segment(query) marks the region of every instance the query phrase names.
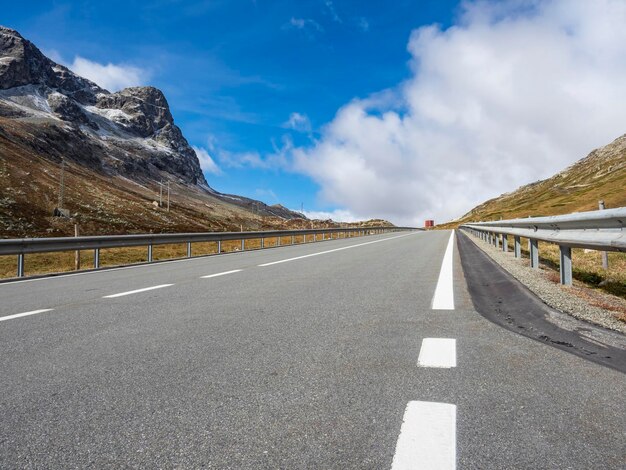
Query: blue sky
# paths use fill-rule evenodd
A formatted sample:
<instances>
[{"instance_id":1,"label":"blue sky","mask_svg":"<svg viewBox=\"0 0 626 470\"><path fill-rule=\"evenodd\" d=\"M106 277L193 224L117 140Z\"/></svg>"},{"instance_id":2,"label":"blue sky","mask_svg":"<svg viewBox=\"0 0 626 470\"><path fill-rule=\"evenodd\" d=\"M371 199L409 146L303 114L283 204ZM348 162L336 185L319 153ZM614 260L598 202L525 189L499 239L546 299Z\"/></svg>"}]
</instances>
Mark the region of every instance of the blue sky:
<instances>
[{"instance_id":1,"label":"blue sky","mask_svg":"<svg viewBox=\"0 0 626 470\"><path fill-rule=\"evenodd\" d=\"M306 144L309 139L308 129L288 129L286 124L293 112L308 117L313 137L321 125L331 120L339 107L350 100L394 85L408 76L406 44L412 29L422 24L436 22L448 25L454 15L456 2L437 1L395 1L390 9L389 2L339 1L218 1L126 1L63 2L59 1L11 2L2 6L2 23L16 29L46 52L69 63L77 56L103 64L114 63L142 68L145 82L162 89L166 94L176 121L192 145L206 148L216 161L219 153L271 152L288 136L297 144ZM218 190L281 203L289 207L313 210L331 210L335 206L316 197L319 186L308 176L277 168L265 169L225 165L219 175L206 174L209 183Z\"/></svg>"},{"instance_id":2,"label":"blue sky","mask_svg":"<svg viewBox=\"0 0 626 470\"><path fill-rule=\"evenodd\" d=\"M53 58L111 90L130 85L153 85L165 91L177 124L198 153L212 158L204 162L209 185L222 192L239 194L308 211L317 211L344 220L380 217L402 224L421 224L426 217L441 221L456 217L485 200L552 174L626 132L626 61L626 3L621 0L527 0L471 1L421 0L363 1L321 0L299 1L236 0L188 1L176 0L130 1L55 1L3 2L0 24L15 28Z\"/></svg>"}]
</instances>

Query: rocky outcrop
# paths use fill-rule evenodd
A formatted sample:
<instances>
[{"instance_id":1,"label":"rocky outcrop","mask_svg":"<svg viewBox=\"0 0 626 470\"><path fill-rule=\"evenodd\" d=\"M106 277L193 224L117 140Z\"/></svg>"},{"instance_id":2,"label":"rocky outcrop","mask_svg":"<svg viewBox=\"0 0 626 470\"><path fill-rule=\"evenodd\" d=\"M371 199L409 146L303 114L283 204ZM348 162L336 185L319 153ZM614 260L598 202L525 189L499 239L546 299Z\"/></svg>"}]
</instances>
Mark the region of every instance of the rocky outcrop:
<instances>
[{"instance_id":1,"label":"rocky outcrop","mask_svg":"<svg viewBox=\"0 0 626 470\"><path fill-rule=\"evenodd\" d=\"M33 133L59 134L60 144L68 146L67 155L78 162L91 165L97 160L102 171L115 172L135 180L152 180L169 179L211 190L204 177L197 157L180 130L175 124L166 99L161 91L153 87L132 87L113 93L78 75L43 55L36 46L12 29L0 27L0 115L22 120L37 119L37 124L47 121L48 126L62 124L56 133L41 129L33 129ZM48 154L54 158L55 142L50 142ZM74 154L73 148L81 148L81 155Z\"/></svg>"},{"instance_id":2,"label":"rocky outcrop","mask_svg":"<svg viewBox=\"0 0 626 470\"><path fill-rule=\"evenodd\" d=\"M42 54L34 44L24 38L15 30L0 26L0 90L13 88L28 85L43 85L56 90L65 95L84 104L94 104L97 93L106 92L94 83L84 78L78 76L65 67L54 62Z\"/></svg>"}]
</instances>

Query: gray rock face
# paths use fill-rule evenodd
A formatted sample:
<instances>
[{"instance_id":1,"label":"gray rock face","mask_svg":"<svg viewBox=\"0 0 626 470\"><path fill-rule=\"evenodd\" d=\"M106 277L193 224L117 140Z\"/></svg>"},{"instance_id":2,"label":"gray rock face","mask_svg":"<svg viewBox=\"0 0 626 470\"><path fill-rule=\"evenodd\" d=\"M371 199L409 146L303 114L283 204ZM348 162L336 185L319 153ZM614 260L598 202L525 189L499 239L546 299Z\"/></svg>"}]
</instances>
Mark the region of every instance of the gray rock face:
<instances>
[{"instance_id":1,"label":"gray rock face","mask_svg":"<svg viewBox=\"0 0 626 470\"><path fill-rule=\"evenodd\" d=\"M74 101L65 95L58 93L52 93L48 95L47 101L50 108L57 116L66 121L88 125L95 130L99 127L87 117L79 105Z\"/></svg>"},{"instance_id":2,"label":"gray rock face","mask_svg":"<svg viewBox=\"0 0 626 470\"><path fill-rule=\"evenodd\" d=\"M175 124L166 99L161 91L153 87L130 87L113 94L44 56L35 45L21 36L17 31L0 26L0 111L0 115L17 119L27 119L35 117L40 120L49 114L51 123L60 120L70 124L70 130L59 130L72 134L61 140L69 142L81 138L80 146L83 150L82 163L92 166L95 160L99 161L98 167L138 180L161 179L166 172L182 182L210 190L203 174L197 157L180 130Z\"/></svg>"},{"instance_id":3,"label":"gray rock face","mask_svg":"<svg viewBox=\"0 0 626 470\"><path fill-rule=\"evenodd\" d=\"M34 44L24 38L15 30L0 26L0 89L7 89L31 84L38 85L44 85L51 88L57 89L62 93L82 103L88 104L94 103L96 94L102 92L107 92L94 83L76 75L67 68L56 63L44 56Z\"/></svg>"},{"instance_id":4,"label":"gray rock face","mask_svg":"<svg viewBox=\"0 0 626 470\"><path fill-rule=\"evenodd\" d=\"M130 87L116 93L100 95L96 103L97 107L103 109L116 109L124 111L130 118L124 124L135 133L142 137L148 137L153 135L168 125L173 126L173 118L170 112L168 104L165 97L161 91L153 87Z\"/></svg>"}]
</instances>

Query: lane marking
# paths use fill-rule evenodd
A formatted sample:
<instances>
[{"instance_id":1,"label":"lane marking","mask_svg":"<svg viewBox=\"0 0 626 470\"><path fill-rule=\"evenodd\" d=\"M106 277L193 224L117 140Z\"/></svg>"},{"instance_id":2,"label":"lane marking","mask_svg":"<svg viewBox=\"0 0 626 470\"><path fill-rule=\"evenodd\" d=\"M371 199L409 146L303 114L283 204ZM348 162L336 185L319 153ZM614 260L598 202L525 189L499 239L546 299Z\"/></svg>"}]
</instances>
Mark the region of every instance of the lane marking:
<instances>
[{"instance_id":1,"label":"lane marking","mask_svg":"<svg viewBox=\"0 0 626 470\"><path fill-rule=\"evenodd\" d=\"M372 241L344 247L329 250L305 255L272 262L261 264L257 266L264 267L273 265L292 261L325 254L340 251L354 248L358 247L391 240L408 236L415 234L417 232L411 232L411 233L384 239Z\"/></svg>"},{"instance_id":2,"label":"lane marking","mask_svg":"<svg viewBox=\"0 0 626 470\"><path fill-rule=\"evenodd\" d=\"M456 339L442 338L424 338L422 342L417 364L421 367L450 368L456 367Z\"/></svg>"},{"instance_id":3,"label":"lane marking","mask_svg":"<svg viewBox=\"0 0 626 470\"><path fill-rule=\"evenodd\" d=\"M26 316L34 315L54 310L55 309L38 309L40 310L36 310L27 312L0 317L0 321L3 321Z\"/></svg>"},{"instance_id":4,"label":"lane marking","mask_svg":"<svg viewBox=\"0 0 626 470\"><path fill-rule=\"evenodd\" d=\"M133 294L148 291L157 289L167 287L174 285L175 284L162 284L164 285L160 285L139 289L125 292L104 296L102 297L104 298L115 298Z\"/></svg>"},{"instance_id":5,"label":"lane marking","mask_svg":"<svg viewBox=\"0 0 626 470\"><path fill-rule=\"evenodd\" d=\"M432 302L432 310L454 310L453 269L454 230L452 230L446 250L444 255L440 272L436 288Z\"/></svg>"},{"instance_id":6,"label":"lane marking","mask_svg":"<svg viewBox=\"0 0 626 470\"><path fill-rule=\"evenodd\" d=\"M410 401L407 405L397 443L391 470L454 470L456 466L456 405L433 402Z\"/></svg>"},{"instance_id":7,"label":"lane marking","mask_svg":"<svg viewBox=\"0 0 626 470\"><path fill-rule=\"evenodd\" d=\"M217 277L233 273L240 272L243 270L241 269L234 269L236 270L232 270L214 274L209 275L201 276L201 278L210 278Z\"/></svg>"}]
</instances>

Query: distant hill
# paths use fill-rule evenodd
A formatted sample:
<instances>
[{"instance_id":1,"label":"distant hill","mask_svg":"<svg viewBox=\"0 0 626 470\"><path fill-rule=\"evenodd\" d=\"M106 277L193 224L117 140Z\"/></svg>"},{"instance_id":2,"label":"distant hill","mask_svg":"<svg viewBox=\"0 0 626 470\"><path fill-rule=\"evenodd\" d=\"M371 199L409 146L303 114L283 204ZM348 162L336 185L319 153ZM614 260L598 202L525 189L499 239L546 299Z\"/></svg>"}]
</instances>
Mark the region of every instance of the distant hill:
<instances>
[{"instance_id":1,"label":"distant hill","mask_svg":"<svg viewBox=\"0 0 626 470\"><path fill-rule=\"evenodd\" d=\"M487 201L477 206L460 218L438 227L443 228L457 225L471 221L483 221L505 219L520 217L557 215L598 209L598 200L604 200L607 208L626 207L626 134L607 145L593 151L586 157L550 178L523 186L518 189Z\"/></svg>"}]
</instances>

